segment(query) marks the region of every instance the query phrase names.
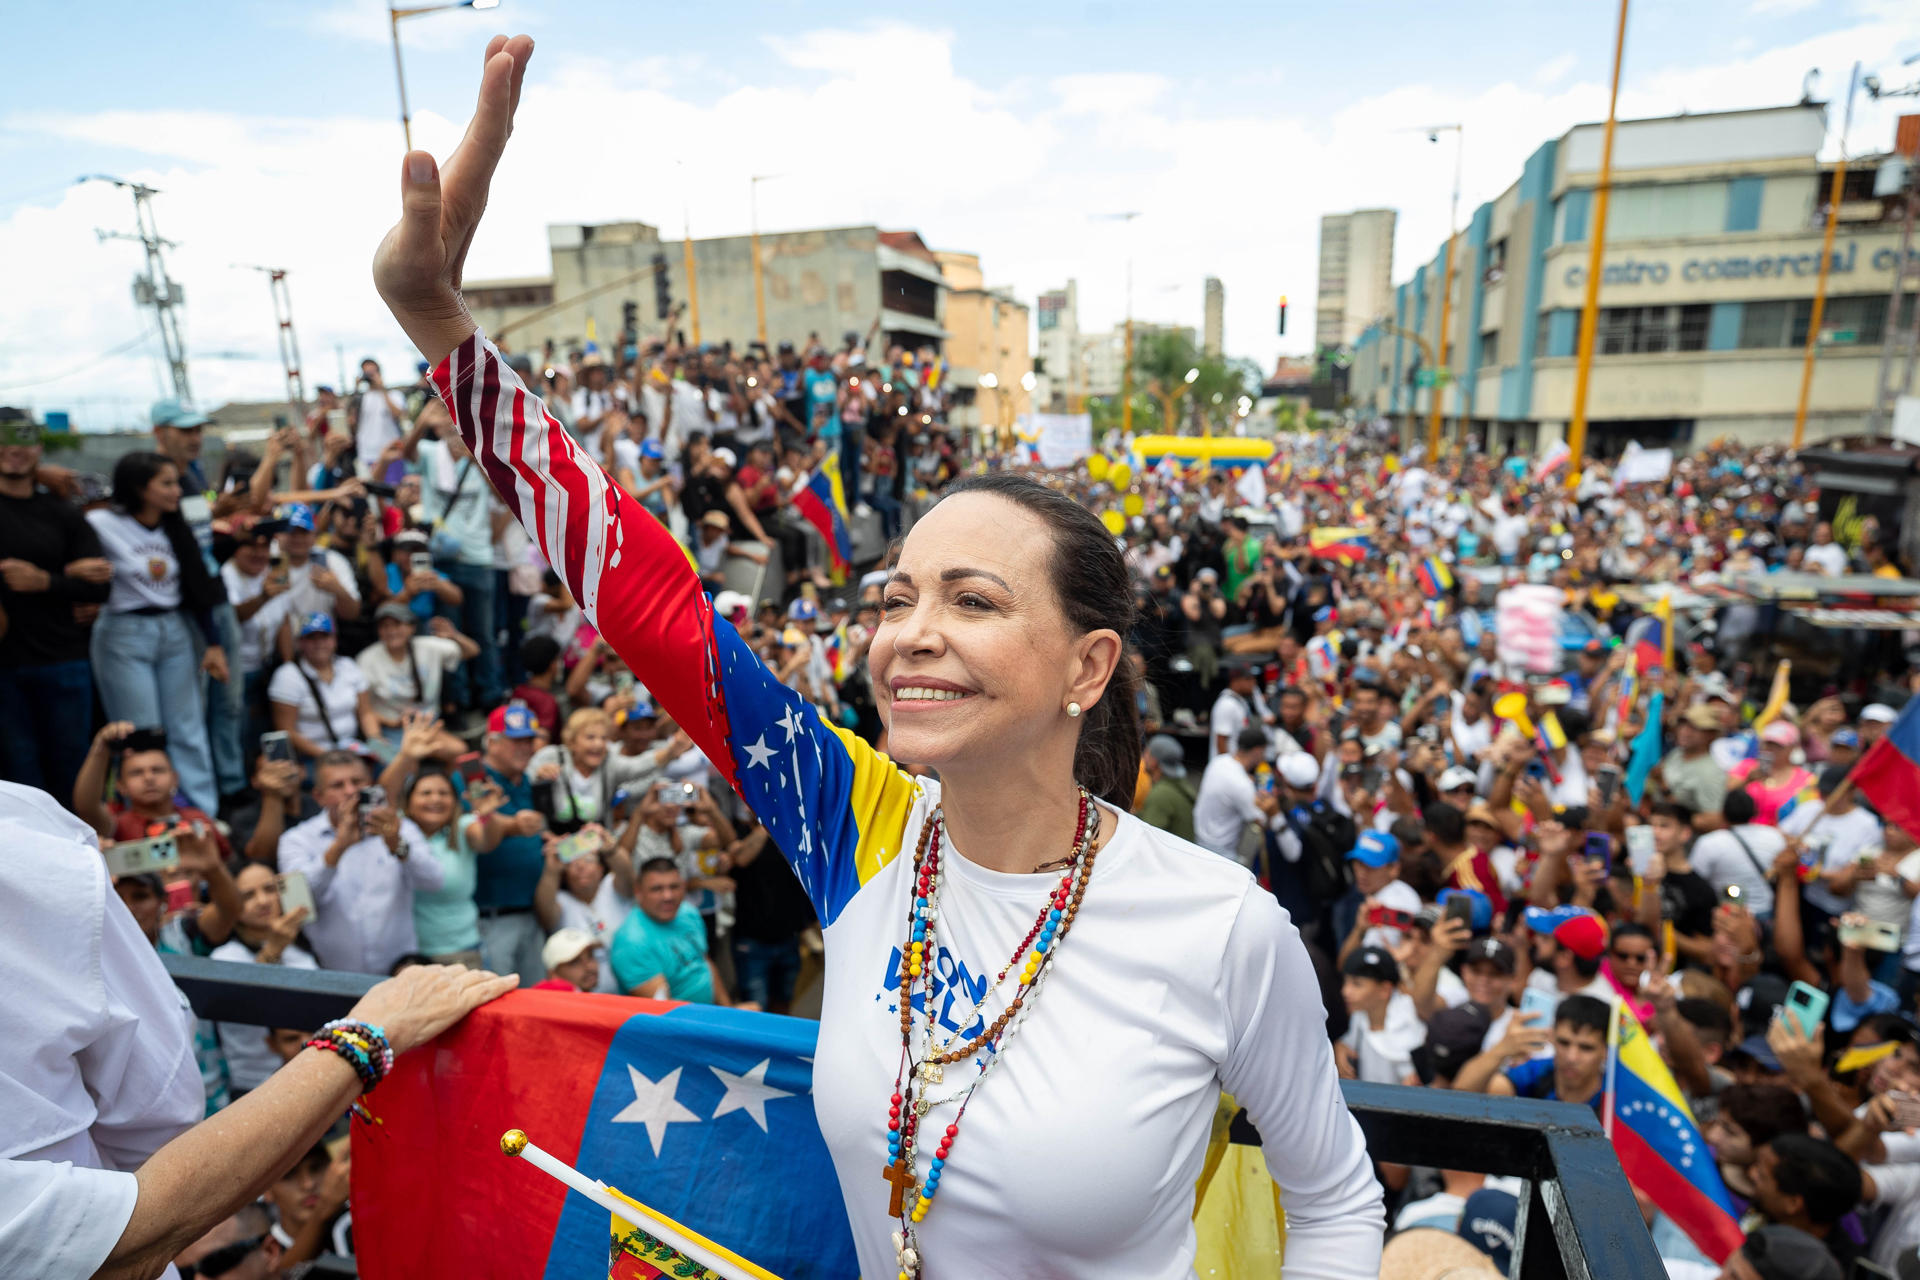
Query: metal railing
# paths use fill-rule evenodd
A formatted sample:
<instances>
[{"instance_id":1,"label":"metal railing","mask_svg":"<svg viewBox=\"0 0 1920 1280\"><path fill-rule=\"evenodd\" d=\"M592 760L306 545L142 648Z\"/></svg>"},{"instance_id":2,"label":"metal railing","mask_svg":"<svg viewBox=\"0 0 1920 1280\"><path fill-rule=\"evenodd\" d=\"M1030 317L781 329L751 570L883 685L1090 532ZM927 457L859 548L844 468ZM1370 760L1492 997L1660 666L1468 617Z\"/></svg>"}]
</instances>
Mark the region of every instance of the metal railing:
<instances>
[{"instance_id":1,"label":"metal railing","mask_svg":"<svg viewBox=\"0 0 1920 1280\"><path fill-rule=\"evenodd\" d=\"M1529 1280L1637 1280L1666 1274L1614 1152L1590 1108L1580 1105L1343 1081L1343 1091L1377 1161L1519 1177L1527 1182L1517 1221L1511 1277ZM200 1018L253 1025L313 1027L342 1016L378 980L370 975L236 963L163 954L165 966ZM1242 1112L1229 1135L1235 1143L1260 1146L1261 1138Z\"/></svg>"}]
</instances>

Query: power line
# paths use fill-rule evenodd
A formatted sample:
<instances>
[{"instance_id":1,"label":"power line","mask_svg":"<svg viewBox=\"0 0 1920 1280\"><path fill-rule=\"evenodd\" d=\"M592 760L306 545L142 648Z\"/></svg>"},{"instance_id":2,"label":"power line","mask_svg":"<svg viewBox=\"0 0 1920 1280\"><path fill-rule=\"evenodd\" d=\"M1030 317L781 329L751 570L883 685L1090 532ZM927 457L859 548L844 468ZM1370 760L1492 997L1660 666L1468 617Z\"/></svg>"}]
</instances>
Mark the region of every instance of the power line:
<instances>
[{"instance_id":1,"label":"power line","mask_svg":"<svg viewBox=\"0 0 1920 1280\"><path fill-rule=\"evenodd\" d=\"M51 376L19 382L0 384L0 391L10 391L30 388L56 382L89 370L100 362L114 357L145 343L153 334L153 329L147 329L136 337L65 371Z\"/></svg>"}]
</instances>

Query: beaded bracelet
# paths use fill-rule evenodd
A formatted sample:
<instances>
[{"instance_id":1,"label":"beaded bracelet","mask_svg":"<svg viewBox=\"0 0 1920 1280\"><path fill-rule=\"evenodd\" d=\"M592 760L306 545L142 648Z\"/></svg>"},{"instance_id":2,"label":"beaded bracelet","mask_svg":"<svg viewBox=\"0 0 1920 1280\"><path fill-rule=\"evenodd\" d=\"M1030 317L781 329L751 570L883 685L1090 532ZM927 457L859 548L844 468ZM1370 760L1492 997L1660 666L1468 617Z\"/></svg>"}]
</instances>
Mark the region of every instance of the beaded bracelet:
<instances>
[{"instance_id":1,"label":"beaded bracelet","mask_svg":"<svg viewBox=\"0 0 1920 1280\"><path fill-rule=\"evenodd\" d=\"M374 1089L391 1069L393 1062L391 1047L382 1028L369 1024L344 1020L335 1020L324 1025L304 1046L336 1053L352 1066L361 1082L363 1094Z\"/></svg>"}]
</instances>

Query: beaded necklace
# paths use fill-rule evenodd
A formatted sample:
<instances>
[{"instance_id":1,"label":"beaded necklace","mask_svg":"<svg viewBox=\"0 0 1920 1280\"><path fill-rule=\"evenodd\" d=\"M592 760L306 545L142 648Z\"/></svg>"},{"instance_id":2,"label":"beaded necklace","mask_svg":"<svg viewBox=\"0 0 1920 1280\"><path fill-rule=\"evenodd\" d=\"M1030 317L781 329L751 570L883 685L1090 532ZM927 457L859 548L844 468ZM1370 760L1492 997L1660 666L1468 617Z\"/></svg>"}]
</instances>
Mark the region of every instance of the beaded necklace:
<instances>
[{"instance_id":1,"label":"beaded necklace","mask_svg":"<svg viewBox=\"0 0 1920 1280\"><path fill-rule=\"evenodd\" d=\"M889 1162L883 1175L891 1187L889 1211L904 1227L893 1235L900 1280L918 1280L920 1264L915 1228L928 1214L970 1097L1000 1060L1002 1050L1037 1002L1039 990L1080 907L1093 866L1098 819L1088 792L1078 787L1078 813L1071 857L1058 885L1049 894L1034 923L1010 959L957 1025L967 1027L990 993L1021 965L1016 991L1006 1007L985 1030L960 1045L958 1033L936 1046L932 1018L933 996L931 974L921 984L927 1010L926 1046L920 1062L913 1061L913 986L926 972L938 915L938 894L945 875L942 863L943 816L937 807L923 828L913 862L914 886L902 956L900 986L901 1054L889 1108L888 1134ZM959 1109L941 1137L924 1179L916 1180L914 1168L919 1123L932 1107L958 1101ZM945 1097L931 1098L928 1087L943 1082L943 1068L985 1051L978 1075L962 1089Z\"/></svg>"}]
</instances>

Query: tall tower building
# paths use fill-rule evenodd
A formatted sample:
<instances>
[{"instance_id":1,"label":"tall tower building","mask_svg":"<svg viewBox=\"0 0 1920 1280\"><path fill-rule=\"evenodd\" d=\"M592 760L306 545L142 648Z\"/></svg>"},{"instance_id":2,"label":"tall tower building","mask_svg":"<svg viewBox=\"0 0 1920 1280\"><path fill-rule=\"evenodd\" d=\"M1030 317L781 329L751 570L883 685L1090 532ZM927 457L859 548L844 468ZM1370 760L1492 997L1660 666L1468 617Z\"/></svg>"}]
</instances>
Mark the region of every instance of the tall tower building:
<instances>
[{"instance_id":1,"label":"tall tower building","mask_svg":"<svg viewBox=\"0 0 1920 1280\"><path fill-rule=\"evenodd\" d=\"M1037 361L1047 391L1036 398L1039 403L1047 404L1057 397L1070 406L1073 397L1088 393L1088 372L1084 367L1076 368L1082 362L1080 337L1077 320L1077 282L1070 278L1063 288L1043 292L1038 297L1036 314L1037 336Z\"/></svg>"},{"instance_id":2,"label":"tall tower building","mask_svg":"<svg viewBox=\"0 0 1920 1280\"><path fill-rule=\"evenodd\" d=\"M1205 278L1204 291L1204 355L1217 358L1221 356L1223 349L1224 327L1224 287L1218 278L1210 276Z\"/></svg>"},{"instance_id":3,"label":"tall tower building","mask_svg":"<svg viewBox=\"0 0 1920 1280\"><path fill-rule=\"evenodd\" d=\"M1395 210L1379 209L1324 215L1321 220L1315 338L1317 348L1351 345L1371 321L1385 314L1391 309L1393 241L1397 216Z\"/></svg>"}]
</instances>

